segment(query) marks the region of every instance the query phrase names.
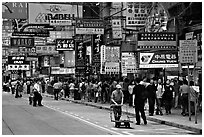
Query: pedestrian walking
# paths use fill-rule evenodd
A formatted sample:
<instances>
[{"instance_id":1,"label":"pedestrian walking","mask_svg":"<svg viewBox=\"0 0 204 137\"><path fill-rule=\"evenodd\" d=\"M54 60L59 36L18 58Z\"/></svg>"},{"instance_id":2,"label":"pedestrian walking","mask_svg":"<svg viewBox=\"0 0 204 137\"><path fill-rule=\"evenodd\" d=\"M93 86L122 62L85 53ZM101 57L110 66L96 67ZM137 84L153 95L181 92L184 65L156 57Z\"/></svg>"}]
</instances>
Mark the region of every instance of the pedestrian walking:
<instances>
[{"instance_id":1,"label":"pedestrian walking","mask_svg":"<svg viewBox=\"0 0 204 137\"><path fill-rule=\"evenodd\" d=\"M129 83L129 79L127 78L124 79L123 87L124 101L124 103L129 103L129 93L128 89Z\"/></svg>"},{"instance_id":2,"label":"pedestrian walking","mask_svg":"<svg viewBox=\"0 0 204 137\"><path fill-rule=\"evenodd\" d=\"M122 88L119 84L117 85L116 86L116 90L113 91L111 97L111 104L112 104L115 121L118 121L120 120L122 113L122 108L124 97L123 93L121 89ZM117 127L117 122L116 123L115 127L116 125Z\"/></svg>"},{"instance_id":3,"label":"pedestrian walking","mask_svg":"<svg viewBox=\"0 0 204 137\"><path fill-rule=\"evenodd\" d=\"M164 87L163 87L161 79L158 79L157 89L156 94L156 107L157 105L156 111L156 115L160 115L158 114L163 115L161 107L162 100L162 96L164 91Z\"/></svg>"},{"instance_id":4,"label":"pedestrian walking","mask_svg":"<svg viewBox=\"0 0 204 137\"><path fill-rule=\"evenodd\" d=\"M70 93L69 84L67 80L66 83L65 81L63 85L64 93L64 98L68 97L69 99Z\"/></svg>"},{"instance_id":5,"label":"pedestrian walking","mask_svg":"<svg viewBox=\"0 0 204 137\"><path fill-rule=\"evenodd\" d=\"M71 80L70 85L69 83L70 96L72 98L74 98L74 93L75 87L74 80Z\"/></svg>"},{"instance_id":6,"label":"pedestrian walking","mask_svg":"<svg viewBox=\"0 0 204 137\"><path fill-rule=\"evenodd\" d=\"M174 99L175 97L174 102L174 108L178 108L179 94L179 84L177 80L175 78L174 83L174 87L173 85L174 89L175 96Z\"/></svg>"},{"instance_id":7,"label":"pedestrian walking","mask_svg":"<svg viewBox=\"0 0 204 137\"><path fill-rule=\"evenodd\" d=\"M171 114L172 102L173 98L173 94L174 90L172 85L170 85L170 80L167 80L166 83L164 90L165 90L163 94L163 99L166 112L167 116L169 114Z\"/></svg>"},{"instance_id":8,"label":"pedestrian walking","mask_svg":"<svg viewBox=\"0 0 204 137\"><path fill-rule=\"evenodd\" d=\"M57 81L59 82L55 82L53 86L54 90L54 99L57 100L58 100L58 96L60 91L61 91L62 87L62 84L60 80Z\"/></svg>"},{"instance_id":9,"label":"pedestrian walking","mask_svg":"<svg viewBox=\"0 0 204 137\"><path fill-rule=\"evenodd\" d=\"M129 85L128 87L129 97L129 106L132 106L133 102L132 103L133 90L135 86L135 84L134 80L132 80Z\"/></svg>"},{"instance_id":10,"label":"pedestrian walking","mask_svg":"<svg viewBox=\"0 0 204 137\"><path fill-rule=\"evenodd\" d=\"M107 102L107 98L108 94L109 86L107 82L107 80L105 80L102 85L101 99L101 103L106 103Z\"/></svg>"},{"instance_id":11,"label":"pedestrian walking","mask_svg":"<svg viewBox=\"0 0 204 137\"><path fill-rule=\"evenodd\" d=\"M157 88L154 84L154 80L152 79L151 78L150 83L146 88L148 95L149 110L149 116L153 116L154 115L154 111L156 98L156 92Z\"/></svg>"},{"instance_id":12,"label":"pedestrian walking","mask_svg":"<svg viewBox=\"0 0 204 137\"><path fill-rule=\"evenodd\" d=\"M133 89L133 98L132 100L133 104L131 104L135 107L136 121L137 121L136 124L139 125L140 125L140 114L138 113L141 113L141 116L143 120L145 125L147 124L146 115L145 117L144 107L145 101L147 97L146 98L145 90L146 90L144 85L138 84L140 83L140 79L138 78L136 78L136 84Z\"/></svg>"},{"instance_id":13,"label":"pedestrian walking","mask_svg":"<svg viewBox=\"0 0 204 137\"><path fill-rule=\"evenodd\" d=\"M84 100L85 100L86 84L84 79L83 78L79 84L79 88L80 98Z\"/></svg>"},{"instance_id":14,"label":"pedestrian walking","mask_svg":"<svg viewBox=\"0 0 204 137\"><path fill-rule=\"evenodd\" d=\"M33 106L36 107L38 103L38 106L43 106L42 103L42 97L41 92L42 94L42 89L40 83L40 81L38 80L34 80L36 81L33 87L33 95L34 93L33 100Z\"/></svg>"},{"instance_id":15,"label":"pedestrian walking","mask_svg":"<svg viewBox=\"0 0 204 137\"><path fill-rule=\"evenodd\" d=\"M179 92L180 91L181 96L181 100L182 110L181 115L185 116L188 115L188 94L190 91L189 86L186 84L188 84L187 80L184 80L183 83L182 87L181 85Z\"/></svg>"},{"instance_id":16,"label":"pedestrian walking","mask_svg":"<svg viewBox=\"0 0 204 137\"><path fill-rule=\"evenodd\" d=\"M93 81L93 85L92 89L94 94L94 102L97 103L98 99L98 86L97 81Z\"/></svg>"}]
</instances>

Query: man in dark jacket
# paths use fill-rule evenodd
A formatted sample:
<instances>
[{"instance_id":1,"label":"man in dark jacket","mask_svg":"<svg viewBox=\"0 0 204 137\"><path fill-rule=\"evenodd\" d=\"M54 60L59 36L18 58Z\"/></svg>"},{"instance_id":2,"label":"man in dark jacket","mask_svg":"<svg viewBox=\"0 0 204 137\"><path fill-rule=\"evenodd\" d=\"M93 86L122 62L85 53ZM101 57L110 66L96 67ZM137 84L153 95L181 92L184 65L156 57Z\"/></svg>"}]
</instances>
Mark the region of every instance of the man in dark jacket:
<instances>
[{"instance_id":1,"label":"man in dark jacket","mask_svg":"<svg viewBox=\"0 0 204 137\"><path fill-rule=\"evenodd\" d=\"M135 124L140 125L140 116L139 111L141 114L141 116L143 120L145 125L147 124L147 122L144 110L144 106L146 98L144 93L145 91L145 86L140 84L138 83L140 83L140 79L138 77L136 80L136 84L134 88L133 89L133 105L135 108L136 119L137 123Z\"/></svg>"},{"instance_id":2,"label":"man in dark jacket","mask_svg":"<svg viewBox=\"0 0 204 137\"><path fill-rule=\"evenodd\" d=\"M150 83L146 88L148 95L149 110L149 116L153 116L154 112L155 103L156 99L156 91L157 89L155 85L154 84L154 80L152 79L151 78Z\"/></svg>"}]
</instances>

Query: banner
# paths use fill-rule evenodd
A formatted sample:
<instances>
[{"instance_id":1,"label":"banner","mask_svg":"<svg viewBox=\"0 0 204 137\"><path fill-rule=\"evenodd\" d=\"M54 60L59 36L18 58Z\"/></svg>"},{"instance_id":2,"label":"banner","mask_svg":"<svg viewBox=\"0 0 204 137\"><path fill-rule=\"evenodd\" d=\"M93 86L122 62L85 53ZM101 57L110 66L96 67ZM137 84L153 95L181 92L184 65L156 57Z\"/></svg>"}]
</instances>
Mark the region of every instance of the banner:
<instances>
[{"instance_id":1,"label":"banner","mask_svg":"<svg viewBox=\"0 0 204 137\"><path fill-rule=\"evenodd\" d=\"M5 19L26 19L28 18L27 11L28 10L27 7L27 3L25 2L2 2L2 18Z\"/></svg>"},{"instance_id":2,"label":"banner","mask_svg":"<svg viewBox=\"0 0 204 137\"><path fill-rule=\"evenodd\" d=\"M82 7L80 4L77 8L77 5L59 4L43 4L33 3L29 3L29 9L28 13L29 17L29 23L40 24L60 25L70 25L70 23L73 19L78 18L82 18Z\"/></svg>"},{"instance_id":3,"label":"banner","mask_svg":"<svg viewBox=\"0 0 204 137\"><path fill-rule=\"evenodd\" d=\"M178 56L176 50L175 52L171 51L167 52L163 52L153 53L140 53L140 58L139 56L140 62L139 60L140 64L139 67L142 68L163 68L174 67L178 67Z\"/></svg>"}]
</instances>

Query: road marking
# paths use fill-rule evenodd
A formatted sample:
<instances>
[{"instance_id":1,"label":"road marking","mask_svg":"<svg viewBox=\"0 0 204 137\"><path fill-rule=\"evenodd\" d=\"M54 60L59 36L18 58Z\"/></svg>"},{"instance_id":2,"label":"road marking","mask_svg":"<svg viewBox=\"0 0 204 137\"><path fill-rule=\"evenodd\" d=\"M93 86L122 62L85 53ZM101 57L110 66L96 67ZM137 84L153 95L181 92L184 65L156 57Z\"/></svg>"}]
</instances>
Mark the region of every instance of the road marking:
<instances>
[{"instance_id":1,"label":"road marking","mask_svg":"<svg viewBox=\"0 0 204 137\"><path fill-rule=\"evenodd\" d=\"M105 130L109 132L111 132L118 135L123 135L123 134L113 131L109 129L103 127L90 122L80 118L73 115L71 115L62 111L58 110L54 108L48 107L50 106L44 106L46 107L54 110L62 113L66 115L70 116L74 118L82 121L86 123L101 129Z\"/></svg>"},{"instance_id":2,"label":"road marking","mask_svg":"<svg viewBox=\"0 0 204 137\"><path fill-rule=\"evenodd\" d=\"M122 132L128 135L135 135L133 134L132 134L126 131L124 131Z\"/></svg>"}]
</instances>

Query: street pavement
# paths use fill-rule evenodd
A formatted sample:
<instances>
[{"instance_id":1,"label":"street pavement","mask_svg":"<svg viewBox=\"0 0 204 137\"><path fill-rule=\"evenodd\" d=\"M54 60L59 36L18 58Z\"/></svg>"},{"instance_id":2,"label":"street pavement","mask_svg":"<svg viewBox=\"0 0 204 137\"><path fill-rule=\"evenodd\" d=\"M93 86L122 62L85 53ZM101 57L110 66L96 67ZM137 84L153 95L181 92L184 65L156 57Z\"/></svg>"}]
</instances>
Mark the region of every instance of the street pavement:
<instances>
[{"instance_id":1,"label":"street pavement","mask_svg":"<svg viewBox=\"0 0 204 137\"><path fill-rule=\"evenodd\" d=\"M115 128L113 123L110 122L109 104L105 104L89 103L81 101L77 101L70 99L59 100L57 101L53 99L51 95L44 94L43 99L43 107L33 107L28 104L28 95L23 95L23 98L14 98L14 96L9 93L3 92L2 97L2 135L9 135L13 134L18 135L185 135L200 134L193 131L187 130L180 128L170 126L149 120L147 125L142 124L140 125L135 125L135 122L134 118L131 119L134 123L132 123L130 129L122 128ZM129 112L131 113L131 109Z\"/></svg>"},{"instance_id":2,"label":"street pavement","mask_svg":"<svg viewBox=\"0 0 204 137\"><path fill-rule=\"evenodd\" d=\"M197 125L195 122L195 116L191 116L191 121L190 121L188 116L185 116L185 117L181 115L181 109L174 109L173 107L172 112L172 114L168 115L166 115L164 109L163 111L164 115L162 116L158 115L150 116L148 114L148 110L145 111L147 117L147 121L148 120L171 126L188 130L196 132L200 134L202 134L202 112L198 111L197 116ZM73 101L71 102L78 103L95 107L102 109L110 110L110 105L106 103L106 104L97 103L84 101L85 100L75 100L72 98L61 98L64 100ZM132 116L135 116L135 111L133 107L128 107L130 106L124 105L122 110L126 115L126 113ZM53 97L53 95L45 94L43 95L46 96Z\"/></svg>"}]
</instances>

